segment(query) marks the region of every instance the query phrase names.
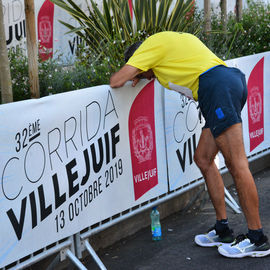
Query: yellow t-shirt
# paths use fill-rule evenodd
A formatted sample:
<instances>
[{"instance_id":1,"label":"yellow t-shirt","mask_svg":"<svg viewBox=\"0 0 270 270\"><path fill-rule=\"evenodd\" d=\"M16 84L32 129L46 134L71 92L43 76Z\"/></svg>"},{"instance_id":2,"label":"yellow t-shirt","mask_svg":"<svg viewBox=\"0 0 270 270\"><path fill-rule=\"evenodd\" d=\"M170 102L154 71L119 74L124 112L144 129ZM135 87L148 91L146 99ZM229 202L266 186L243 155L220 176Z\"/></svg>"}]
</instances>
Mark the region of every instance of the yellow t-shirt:
<instances>
[{"instance_id":1,"label":"yellow t-shirt","mask_svg":"<svg viewBox=\"0 0 270 270\"><path fill-rule=\"evenodd\" d=\"M186 33L180 33L167 31L158 33L151 36L144 41L129 60L127 64L135 67L143 71L146 71L152 69L159 82L165 87L185 94L192 91L193 98L197 101L198 97L199 77L202 73L215 66L220 65L227 65L212 52L194 35Z\"/></svg>"}]
</instances>

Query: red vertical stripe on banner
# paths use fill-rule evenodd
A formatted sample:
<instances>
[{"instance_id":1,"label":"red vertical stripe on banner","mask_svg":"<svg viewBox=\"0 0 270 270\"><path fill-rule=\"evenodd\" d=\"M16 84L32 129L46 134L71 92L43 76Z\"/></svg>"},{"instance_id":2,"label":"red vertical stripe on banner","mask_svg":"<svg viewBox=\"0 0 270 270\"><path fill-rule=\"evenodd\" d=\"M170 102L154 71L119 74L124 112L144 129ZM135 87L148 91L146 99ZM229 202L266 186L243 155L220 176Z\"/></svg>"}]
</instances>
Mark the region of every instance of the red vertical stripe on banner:
<instances>
[{"instance_id":1,"label":"red vertical stripe on banner","mask_svg":"<svg viewBox=\"0 0 270 270\"><path fill-rule=\"evenodd\" d=\"M54 4L48 0L45 0L38 14L38 29L39 51L39 55L42 60L46 60L53 57L53 33L54 11Z\"/></svg>"},{"instance_id":2,"label":"red vertical stripe on banner","mask_svg":"<svg viewBox=\"0 0 270 270\"><path fill-rule=\"evenodd\" d=\"M128 0L129 8L131 17L133 20L133 11L132 4L132 0Z\"/></svg>"},{"instance_id":3,"label":"red vertical stripe on banner","mask_svg":"<svg viewBox=\"0 0 270 270\"><path fill-rule=\"evenodd\" d=\"M248 112L249 133L250 143L250 152L254 149L261 143L264 141L264 58L262 58L256 65L252 71L249 78L248 83Z\"/></svg>"},{"instance_id":4,"label":"red vertical stripe on banner","mask_svg":"<svg viewBox=\"0 0 270 270\"><path fill-rule=\"evenodd\" d=\"M154 114L154 80L144 87L135 99L130 110L129 117L129 135L131 155L134 188L135 200L139 199L143 195L148 191L158 184L157 160L156 155L155 121Z\"/></svg>"}]
</instances>

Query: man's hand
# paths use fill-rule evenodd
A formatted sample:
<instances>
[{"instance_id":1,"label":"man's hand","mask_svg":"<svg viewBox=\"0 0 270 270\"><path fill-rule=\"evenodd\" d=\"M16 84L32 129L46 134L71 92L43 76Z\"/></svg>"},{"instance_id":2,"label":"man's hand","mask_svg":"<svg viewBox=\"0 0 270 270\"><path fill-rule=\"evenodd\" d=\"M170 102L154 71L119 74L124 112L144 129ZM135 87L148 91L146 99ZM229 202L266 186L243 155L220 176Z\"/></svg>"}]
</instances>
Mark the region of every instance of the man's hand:
<instances>
[{"instance_id":1,"label":"man's hand","mask_svg":"<svg viewBox=\"0 0 270 270\"><path fill-rule=\"evenodd\" d=\"M112 75L110 79L110 86L113 88L117 88L123 86L127 81L132 80L133 80L132 86L135 86L138 82L140 79L135 77L140 73L140 70L138 68L128 65L124 65L120 70Z\"/></svg>"},{"instance_id":2,"label":"man's hand","mask_svg":"<svg viewBox=\"0 0 270 270\"><path fill-rule=\"evenodd\" d=\"M136 77L132 79L132 86L135 87L140 80L140 78Z\"/></svg>"}]
</instances>

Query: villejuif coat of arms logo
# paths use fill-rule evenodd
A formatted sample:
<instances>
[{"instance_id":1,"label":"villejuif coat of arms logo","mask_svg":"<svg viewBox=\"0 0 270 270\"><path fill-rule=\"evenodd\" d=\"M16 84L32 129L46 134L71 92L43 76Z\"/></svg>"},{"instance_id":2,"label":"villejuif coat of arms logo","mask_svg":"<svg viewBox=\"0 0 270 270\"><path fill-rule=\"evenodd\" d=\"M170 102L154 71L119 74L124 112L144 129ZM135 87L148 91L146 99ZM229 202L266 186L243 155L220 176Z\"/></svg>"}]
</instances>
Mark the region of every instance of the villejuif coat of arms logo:
<instances>
[{"instance_id":1,"label":"villejuif coat of arms logo","mask_svg":"<svg viewBox=\"0 0 270 270\"><path fill-rule=\"evenodd\" d=\"M141 163L148 160L151 160L153 148L153 134L150 123L148 121L147 117L142 116L137 118L134 122L135 125L132 131L132 144L134 152L135 155L138 160L139 163Z\"/></svg>"},{"instance_id":2,"label":"villejuif coat of arms logo","mask_svg":"<svg viewBox=\"0 0 270 270\"><path fill-rule=\"evenodd\" d=\"M250 90L249 101L248 99L249 105L249 112L251 119L253 123L254 124L260 121L260 120L262 113L262 99L261 94L259 88L255 86Z\"/></svg>"}]
</instances>

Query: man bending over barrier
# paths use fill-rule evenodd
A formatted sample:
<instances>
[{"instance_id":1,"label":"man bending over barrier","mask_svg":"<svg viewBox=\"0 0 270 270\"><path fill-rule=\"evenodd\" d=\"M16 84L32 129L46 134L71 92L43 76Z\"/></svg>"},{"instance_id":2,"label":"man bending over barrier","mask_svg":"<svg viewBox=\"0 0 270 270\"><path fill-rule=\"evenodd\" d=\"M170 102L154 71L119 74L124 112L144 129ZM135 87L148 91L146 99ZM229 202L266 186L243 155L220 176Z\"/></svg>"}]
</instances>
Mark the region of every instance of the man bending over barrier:
<instances>
[{"instance_id":1,"label":"man bending over barrier","mask_svg":"<svg viewBox=\"0 0 270 270\"><path fill-rule=\"evenodd\" d=\"M213 53L195 36L187 33L161 32L151 36L142 43L138 42L129 47L125 53L126 64L117 72L111 76L110 86L114 88L123 86L129 79L134 87L141 78L151 79L155 77L165 88L175 90L199 102L199 106L206 121L194 156L194 160L204 176L208 191L216 213L216 223L207 233L195 235L195 242L202 247L218 246L219 253L227 257L236 258L249 256L254 257L262 257L270 254L270 246L267 238L263 232L259 214L259 203L257 191L253 177L250 171L243 144L241 112L247 97L247 88L244 74L238 69L229 67ZM225 205L223 180L215 164L214 159L219 150L223 154L227 167L232 175L238 192L239 200L247 222L248 230L247 235L241 235L234 239L233 231L229 228Z\"/></svg>"}]
</instances>

